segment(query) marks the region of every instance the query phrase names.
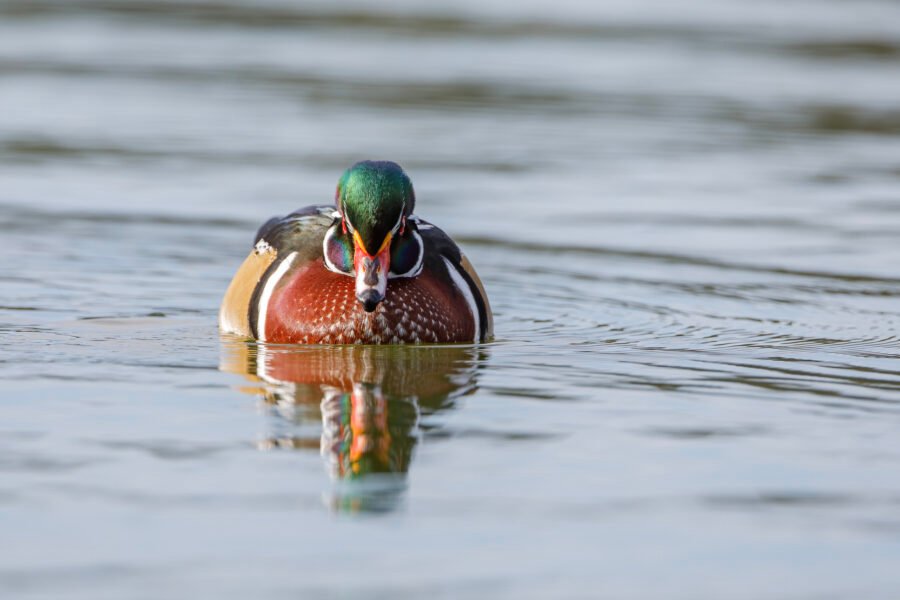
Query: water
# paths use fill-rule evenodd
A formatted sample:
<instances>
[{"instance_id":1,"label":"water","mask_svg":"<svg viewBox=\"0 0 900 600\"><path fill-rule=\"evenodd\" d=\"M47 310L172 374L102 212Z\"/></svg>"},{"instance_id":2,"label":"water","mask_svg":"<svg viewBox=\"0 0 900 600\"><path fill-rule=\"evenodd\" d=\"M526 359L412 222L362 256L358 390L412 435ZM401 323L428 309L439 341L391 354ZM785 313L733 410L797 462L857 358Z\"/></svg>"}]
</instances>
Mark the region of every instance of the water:
<instances>
[{"instance_id":1,"label":"water","mask_svg":"<svg viewBox=\"0 0 900 600\"><path fill-rule=\"evenodd\" d=\"M112 0L4 0L0 5L0 376L3 380L0 429L0 595L5 598L316 597L678 598L779 599L897 598L900 588L900 172L900 8L888 0L773 2L461 2L426 8L413 3L147 2ZM214 322L219 298L264 218L329 200L340 171L361 158L389 158L405 165L418 189L418 212L458 238L482 276L494 305L497 340L484 346L449 348L266 348L219 336Z\"/></svg>"}]
</instances>

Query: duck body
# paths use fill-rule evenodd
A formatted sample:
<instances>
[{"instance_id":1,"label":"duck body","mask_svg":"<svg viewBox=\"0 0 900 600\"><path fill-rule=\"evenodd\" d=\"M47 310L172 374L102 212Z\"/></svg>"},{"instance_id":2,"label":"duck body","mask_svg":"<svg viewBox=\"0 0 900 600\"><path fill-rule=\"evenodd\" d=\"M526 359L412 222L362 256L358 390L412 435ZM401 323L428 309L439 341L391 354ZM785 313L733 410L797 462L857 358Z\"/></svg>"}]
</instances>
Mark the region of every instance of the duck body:
<instances>
[{"instance_id":1,"label":"duck body","mask_svg":"<svg viewBox=\"0 0 900 600\"><path fill-rule=\"evenodd\" d=\"M457 246L441 229L407 212L387 216L387 226L366 228L357 214L354 227L347 215L352 212L341 200L341 188L339 184L337 206L318 205L306 207L282 218L272 218L258 230L254 247L231 281L220 310L219 324L223 331L272 343L333 344L377 344L482 342L492 336L492 318L486 293L475 270ZM360 163L378 165L395 163Z\"/></svg>"}]
</instances>

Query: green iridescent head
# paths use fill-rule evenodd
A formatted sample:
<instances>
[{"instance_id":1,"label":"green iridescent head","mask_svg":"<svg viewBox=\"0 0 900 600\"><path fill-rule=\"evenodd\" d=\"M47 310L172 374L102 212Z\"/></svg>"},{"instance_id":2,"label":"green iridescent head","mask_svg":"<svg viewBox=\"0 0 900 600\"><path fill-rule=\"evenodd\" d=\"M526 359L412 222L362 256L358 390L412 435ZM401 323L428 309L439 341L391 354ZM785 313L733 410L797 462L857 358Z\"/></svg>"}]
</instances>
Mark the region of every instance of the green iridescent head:
<instances>
[{"instance_id":1,"label":"green iridescent head","mask_svg":"<svg viewBox=\"0 0 900 600\"><path fill-rule=\"evenodd\" d=\"M335 198L336 205L357 242L367 254L374 256L381 250L390 233L395 232L402 228L404 219L414 211L415 196L412 184L409 178L399 165L390 161L362 161L355 164L345 171L338 182Z\"/></svg>"}]
</instances>

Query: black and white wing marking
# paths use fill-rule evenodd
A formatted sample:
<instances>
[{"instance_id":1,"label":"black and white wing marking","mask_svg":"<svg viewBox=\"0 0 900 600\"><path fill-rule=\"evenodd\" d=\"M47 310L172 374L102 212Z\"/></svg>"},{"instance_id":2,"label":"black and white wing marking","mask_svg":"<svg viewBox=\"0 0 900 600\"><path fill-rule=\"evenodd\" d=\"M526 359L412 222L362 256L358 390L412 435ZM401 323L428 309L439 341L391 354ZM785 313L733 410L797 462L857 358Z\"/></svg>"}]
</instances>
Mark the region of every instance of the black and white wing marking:
<instances>
[{"instance_id":1,"label":"black and white wing marking","mask_svg":"<svg viewBox=\"0 0 900 600\"><path fill-rule=\"evenodd\" d=\"M410 220L414 222L425 246L424 268L436 273L444 273L466 300L475 321L475 341L486 341L492 334L492 317L487 296L475 271L456 243L441 229L416 216L411 216Z\"/></svg>"},{"instance_id":2,"label":"black and white wing marking","mask_svg":"<svg viewBox=\"0 0 900 600\"><path fill-rule=\"evenodd\" d=\"M255 247L258 254L273 248L276 252L276 258L268 267L262 276L250 299L248 320L250 329L253 336L264 341L260 325L265 323L268 300L278 281L294 265L322 259L322 243L326 232L339 216L333 206L321 205L313 205L298 210L284 217L275 217L268 220L258 231L255 240Z\"/></svg>"}]
</instances>

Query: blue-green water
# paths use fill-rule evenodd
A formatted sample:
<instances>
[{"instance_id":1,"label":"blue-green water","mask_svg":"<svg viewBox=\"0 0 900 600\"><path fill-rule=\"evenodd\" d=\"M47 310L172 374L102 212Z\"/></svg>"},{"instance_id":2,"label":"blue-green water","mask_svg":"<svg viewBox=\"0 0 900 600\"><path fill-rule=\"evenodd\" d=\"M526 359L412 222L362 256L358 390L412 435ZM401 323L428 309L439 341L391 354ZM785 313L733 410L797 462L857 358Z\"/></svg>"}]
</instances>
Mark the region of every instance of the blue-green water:
<instances>
[{"instance_id":1,"label":"blue-green water","mask_svg":"<svg viewBox=\"0 0 900 600\"><path fill-rule=\"evenodd\" d=\"M1 0L0 10L0 379L0 595L4 598L289 598L312 597L851 599L900 597L900 52L900 8L887 0L776 2L458 2L426 7L411 3L247 1ZM478 347L356 348L260 347L217 334L217 303L262 220L307 204L329 202L340 171L362 157L403 163L417 187L417 212L454 235L478 268L494 307L497 340Z\"/></svg>"}]
</instances>

